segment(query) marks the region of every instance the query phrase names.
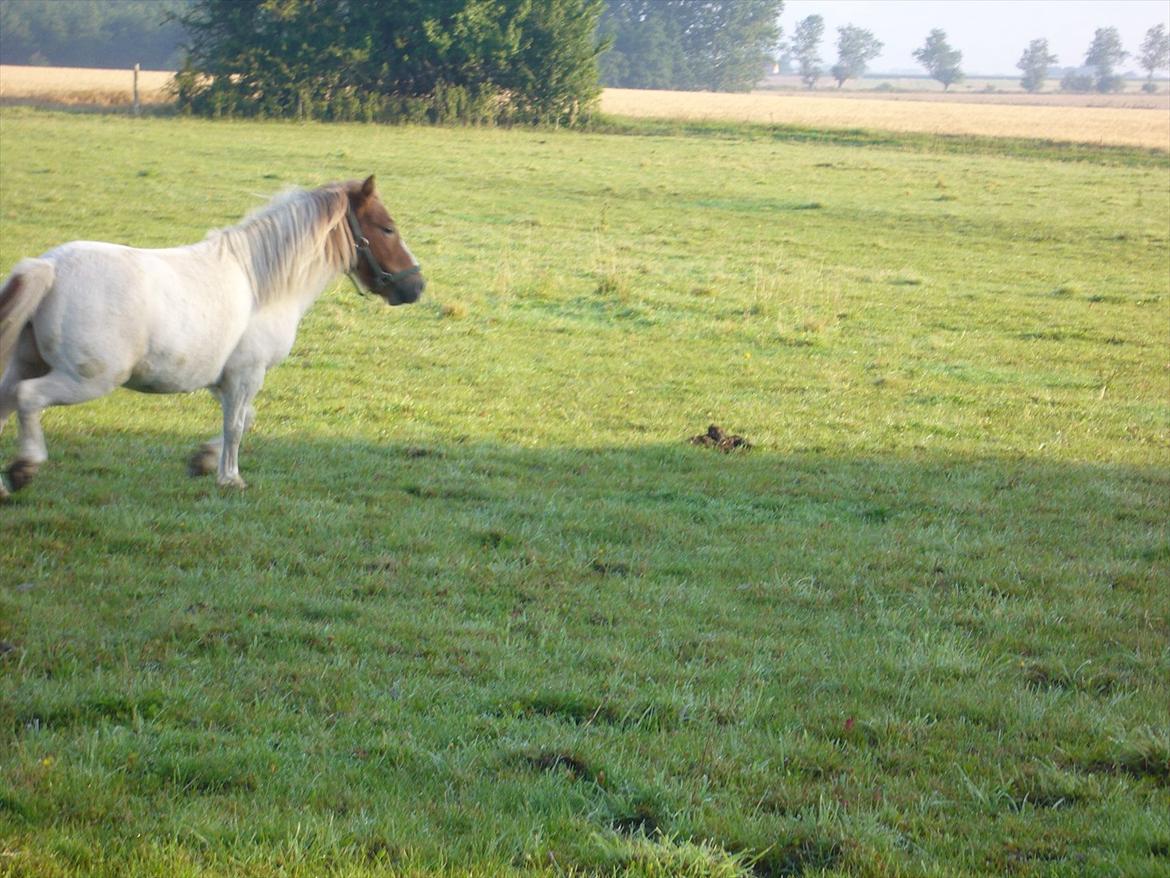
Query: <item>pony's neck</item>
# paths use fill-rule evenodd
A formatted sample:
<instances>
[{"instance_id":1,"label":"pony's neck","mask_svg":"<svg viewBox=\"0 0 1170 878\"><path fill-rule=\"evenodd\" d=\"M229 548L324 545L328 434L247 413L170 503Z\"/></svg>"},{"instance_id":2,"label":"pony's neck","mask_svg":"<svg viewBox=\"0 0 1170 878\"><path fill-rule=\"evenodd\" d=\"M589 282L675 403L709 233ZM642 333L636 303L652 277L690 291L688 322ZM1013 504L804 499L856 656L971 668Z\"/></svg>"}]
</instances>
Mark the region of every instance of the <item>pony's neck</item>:
<instances>
[{"instance_id":1,"label":"pony's neck","mask_svg":"<svg viewBox=\"0 0 1170 878\"><path fill-rule=\"evenodd\" d=\"M237 225L220 231L217 235L219 248L240 266L247 278L257 305L261 307L287 300L299 301L306 308L337 275L349 267L353 236L344 220L346 205L346 194L337 187L324 187L316 190L294 190L281 195Z\"/></svg>"}]
</instances>

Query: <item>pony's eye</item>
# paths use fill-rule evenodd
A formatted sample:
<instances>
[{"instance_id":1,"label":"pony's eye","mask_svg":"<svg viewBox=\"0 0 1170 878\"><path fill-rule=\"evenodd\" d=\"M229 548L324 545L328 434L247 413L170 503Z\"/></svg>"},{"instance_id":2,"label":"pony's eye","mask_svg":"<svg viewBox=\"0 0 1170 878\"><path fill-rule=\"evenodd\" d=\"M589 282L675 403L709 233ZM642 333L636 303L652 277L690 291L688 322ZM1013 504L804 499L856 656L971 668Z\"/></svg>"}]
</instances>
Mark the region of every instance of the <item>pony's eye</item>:
<instances>
[{"instance_id":1,"label":"pony's eye","mask_svg":"<svg viewBox=\"0 0 1170 878\"><path fill-rule=\"evenodd\" d=\"M395 231L393 227L383 227L382 230L384 233L391 236L395 234Z\"/></svg>"}]
</instances>

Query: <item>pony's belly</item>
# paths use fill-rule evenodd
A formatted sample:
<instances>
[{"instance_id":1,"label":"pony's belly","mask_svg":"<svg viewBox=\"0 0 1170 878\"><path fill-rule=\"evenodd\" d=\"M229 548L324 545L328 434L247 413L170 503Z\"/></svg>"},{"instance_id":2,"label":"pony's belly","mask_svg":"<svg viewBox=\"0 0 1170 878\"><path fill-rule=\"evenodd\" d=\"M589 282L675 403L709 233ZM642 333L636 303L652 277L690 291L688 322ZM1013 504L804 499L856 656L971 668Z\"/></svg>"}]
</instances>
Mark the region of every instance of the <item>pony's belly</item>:
<instances>
[{"instance_id":1,"label":"pony's belly","mask_svg":"<svg viewBox=\"0 0 1170 878\"><path fill-rule=\"evenodd\" d=\"M143 355L131 367L122 386L138 391L153 393L174 393L195 391L215 384L220 380L226 363L237 343L239 333L233 331L213 339L203 332L181 340L159 333L151 338Z\"/></svg>"},{"instance_id":2,"label":"pony's belly","mask_svg":"<svg viewBox=\"0 0 1170 878\"><path fill-rule=\"evenodd\" d=\"M195 391L216 383L222 374L224 364L231 352L231 338L208 338L203 332L184 339L169 337L167 333L156 332L148 335L145 349L136 360L127 364L128 368L121 385L130 389L150 393L177 393Z\"/></svg>"},{"instance_id":3,"label":"pony's belly","mask_svg":"<svg viewBox=\"0 0 1170 878\"><path fill-rule=\"evenodd\" d=\"M132 390L145 393L166 394L191 392L208 386L214 383L215 377L205 380L196 379L192 380L188 375L181 379L171 376L165 376L133 372L122 386Z\"/></svg>"}]
</instances>

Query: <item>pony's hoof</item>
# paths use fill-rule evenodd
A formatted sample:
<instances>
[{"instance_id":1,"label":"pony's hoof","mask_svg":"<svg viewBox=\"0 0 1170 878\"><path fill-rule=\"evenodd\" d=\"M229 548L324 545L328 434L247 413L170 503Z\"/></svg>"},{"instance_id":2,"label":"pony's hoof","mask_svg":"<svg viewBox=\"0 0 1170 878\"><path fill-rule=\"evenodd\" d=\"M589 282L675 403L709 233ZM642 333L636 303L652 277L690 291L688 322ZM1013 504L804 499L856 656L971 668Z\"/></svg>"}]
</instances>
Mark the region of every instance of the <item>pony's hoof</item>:
<instances>
[{"instance_id":1,"label":"pony's hoof","mask_svg":"<svg viewBox=\"0 0 1170 878\"><path fill-rule=\"evenodd\" d=\"M188 473L192 478L211 474L217 471L219 453L217 448L210 444L205 444L195 451L188 460Z\"/></svg>"},{"instance_id":2,"label":"pony's hoof","mask_svg":"<svg viewBox=\"0 0 1170 878\"><path fill-rule=\"evenodd\" d=\"M35 476L39 469L39 464L23 459L18 459L11 464L7 471L9 482L13 491L19 491L29 484Z\"/></svg>"},{"instance_id":3,"label":"pony's hoof","mask_svg":"<svg viewBox=\"0 0 1170 878\"><path fill-rule=\"evenodd\" d=\"M246 483L238 474L236 476L218 479L217 484L222 488L226 488L238 490L242 490L247 487Z\"/></svg>"}]
</instances>

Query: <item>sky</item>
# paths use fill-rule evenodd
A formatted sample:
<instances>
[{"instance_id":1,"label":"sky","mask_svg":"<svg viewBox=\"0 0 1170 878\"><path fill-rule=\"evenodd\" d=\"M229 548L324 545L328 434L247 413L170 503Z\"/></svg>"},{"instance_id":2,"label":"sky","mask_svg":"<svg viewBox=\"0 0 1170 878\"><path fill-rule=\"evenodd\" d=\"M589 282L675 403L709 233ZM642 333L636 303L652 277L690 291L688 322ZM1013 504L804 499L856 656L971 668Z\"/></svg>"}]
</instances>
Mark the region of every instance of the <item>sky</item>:
<instances>
[{"instance_id":1,"label":"sky","mask_svg":"<svg viewBox=\"0 0 1170 878\"><path fill-rule=\"evenodd\" d=\"M786 37L791 36L797 22L808 15L819 14L825 19L825 34L819 55L830 65L836 58L837 27L852 24L870 30L885 46L883 53L868 66L871 72L890 72L903 69L924 72L912 55L933 28L945 30L950 45L963 52L961 68L968 75L1019 75L1016 64L1031 39L1047 38L1050 52L1059 56L1058 66L1080 65L1098 27L1116 27L1129 56L1119 70L1140 71L1135 57L1149 27L1170 21L1170 3L1165 0L941 0L787 0L780 21Z\"/></svg>"}]
</instances>

